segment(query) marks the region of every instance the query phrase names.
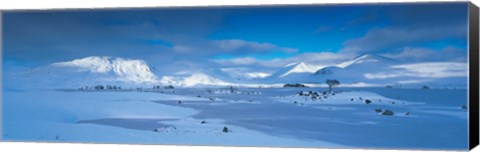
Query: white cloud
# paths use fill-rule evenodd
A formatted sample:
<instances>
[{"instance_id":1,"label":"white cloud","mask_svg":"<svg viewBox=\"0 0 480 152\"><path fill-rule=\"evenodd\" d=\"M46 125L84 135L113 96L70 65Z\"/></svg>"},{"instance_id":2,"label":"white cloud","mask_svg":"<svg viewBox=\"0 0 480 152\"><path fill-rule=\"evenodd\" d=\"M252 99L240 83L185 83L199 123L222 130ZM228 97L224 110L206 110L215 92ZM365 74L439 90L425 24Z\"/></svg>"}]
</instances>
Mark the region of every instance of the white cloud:
<instances>
[{"instance_id":1,"label":"white cloud","mask_svg":"<svg viewBox=\"0 0 480 152\"><path fill-rule=\"evenodd\" d=\"M175 45L173 48L174 51L180 53L189 53L193 50L191 48L183 45Z\"/></svg>"},{"instance_id":2,"label":"white cloud","mask_svg":"<svg viewBox=\"0 0 480 152\"><path fill-rule=\"evenodd\" d=\"M245 73L245 77L246 76L250 78L262 78L267 77L271 75L271 73L261 72L248 72L250 73Z\"/></svg>"},{"instance_id":3,"label":"white cloud","mask_svg":"<svg viewBox=\"0 0 480 152\"><path fill-rule=\"evenodd\" d=\"M298 49L294 48L282 48L283 52L288 53L293 53L298 52Z\"/></svg>"},{"instance_id":4,"label":"white cloud","mask_svg":"<svg viewBox=\"0 0 480 152\"><path fill-rule=\"evenodd\" d=\"M236 77L245 78L262 78L270 76L272 74L265 71L260 72L256 69L249 68L245 67L232 67L228 68L222 68L220 69L221 71L226 73L232 77L238 78Z\"/></svg>"},{"instance_id":5,"label":"white cloud","mask_svg":"<svg viewBox=\"0 0 480 152\"><path fill-rule=\"evenodd\" d=\"M384 49L388 49L406 46L413 45L423 42L429 42L439 40L446 38L455 37L459 37L464 38L466 34L466 28L465 24L459 24L461 25L449 26L423 27L421 28L374 28L370 29L364 36L348 40L344 42L344 48L340 50L343 52L359 53L359 54L371 52L375 52Z\"/></svg>"},{"instance_id":6,"label":"white cloud","mask_svg":"<svg viewBox=\"0 0 480 152\"><path fill-rule=\"evenodd\" d=\"M323 25L323 26L318 27L315 31L315 33L321 33L330 31L334 29L334 27L330 26Z\"/></svg>"},{"instance_id":7,"label":"white cloud","mask_svg":"<svg viewBox=\"0 0 480 152\"><path fill-rule=\"evenodd\" d=\"M427 79L426 80L424 79L422 80L402 80L397 82L397 83L402 84L410 84L421 83L431 81Z\"/></svg>"},{"instance_id":8,"label":"white cloud","mask_svg":"<svg viewBox=\"0 0 480 152\"><path fill-rule=\"evenodd\" d=\"M398 53L387 53L383 54L384 56L392 58L399 60L410 61L466 61L467 56L466 54L466 50L458 49L460 48L450 47L446 47L440 50L434 50L429 48L417 47L404 47L402 51Z\"/></svg>"},{"instance_id":9,"label":"white cloud","mask_svg":"<svg viewBox=\"0 0 480 152\"><path fill-rule=\"evenodd\" d=\"M435 51L431 49L427 48L419 48L405 47L401 52L394 54L396 53L392 53L384 54L384 56L392 58L400 59L403 58L423 58L434 55L435 53Z\"/></svg>"},{"instance_id":10,"label":"white cloud","mask_svg":"<svg viewBox=\"0 0 480 152\"><path fill-rule=\"evenodd\" d=\"M332 65L335 65L347 60L351 59L356 56L352 54L344 54L328 52L322 52L318 53L304 53L299 55L284 59L278 59L280 58L268 60L259 60L251 57L247 57L228 59L215 60L213 61L225 65L256 65L260 66L273 68L278 67L282 67L292 63L305 62L315 66L319 68Z\"/></svg>"},{"instance_id":11,"label":"white cloud","mask_svg":"<svg viewBox=\"0 0 480 152\"><path fill-rule=\"evenodd\" d=\"M242 58L237 58L225 60L217 60L217 62L226 64L243 65L250 65L254 64L258 62L259 61L254 58L250 57L246 57Z\"/></svg>"},{"instance_id":12,"label":"white cloud","mask_svg":"<svg viewBox=\"0 0 480 152\"><path fill-rule=\"evenodd\" d=\"M402 77L409 77L432 78L436 78L459 77L468 77L468 63L450 62L429 62L427 63L421 63L411 64L397 65L390 67L393 69L392 72L368 73L363 76L369 79L382 79Z\"/></svg>"},{"instance_id":13,"label":"white cloud","mask_svg":"<svg viewBox=\"0 0 480 152\"><path fill-rule=\"evenodd\" d=\"M234 50L246 45L246 41L242 40L238 40L234 39L235 40L219 40L214 42L218 45L218 46L220 49L227 50Z\"/></svg>"},{"instance_id":14,"label":"white cloud","mask_svg":"<svg viewBox=\"0 0 480 152\"><path fill-rule=\"evenodd\" d=\"M344 61L349 60L357 56L353 54L342 53L322 52L318 52L320 53L307 53L301 54L292 58L288 59L291 64L293 60L294 61L297 62L301 61L306 62L311 64L320 65L335 65Z\"/></svg>"},{"instance_id":15,"label":"white cloud","mask_svg":"<svg viewBox=\"0 0 480 152\"><path fill-rule=\"evenodd\" d=\"M176 76L181 75L189 75L193 72L188 70L187 70L184 70L180 71L174 72L174 75L178 75Z\"/></svg>"},{"instance_id":16,"label":"white cloud","mask_svg":"<svg viewBox=\"0 0 480 152\"><path fill-rule=\"evenodd\" d=\"M292 53L298 51L298 49L285 47L281 47L270 43L262 42L249 41L237 39L228 39L226 40L215 40L213 43L220 49L226 51L235 51L241 49L248 49L258 51L270 51L274 50L275 51L281 51L287 53Z\"/></svg>"}]
</instances>

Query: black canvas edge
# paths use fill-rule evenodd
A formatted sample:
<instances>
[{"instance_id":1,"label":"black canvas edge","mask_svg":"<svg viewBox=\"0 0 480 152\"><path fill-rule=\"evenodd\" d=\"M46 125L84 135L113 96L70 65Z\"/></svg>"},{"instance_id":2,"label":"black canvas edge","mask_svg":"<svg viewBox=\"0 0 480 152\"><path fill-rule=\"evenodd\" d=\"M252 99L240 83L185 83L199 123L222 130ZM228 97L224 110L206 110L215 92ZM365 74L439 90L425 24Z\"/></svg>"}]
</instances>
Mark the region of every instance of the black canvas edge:
<instances>
[{"instance_id":1,"label":"black canvas edge","mask_svg":"<svg viewBox=\"0 0 480 152\"><path fill-rule=\"evenodd\" d=\"M468 37L469 59L469 104L469 148L471 150L476 147L479 143L479 9L476 5L469 1L468 12L468 21L469 33Z\"/></svg>"},{"instance_id":2,"label":"black canvas edge","mask_svg":"<svg viewBox=\"0 0 480 152\"><path fill-rule=\"evenodd\" d=\"M4 141L3 140L3 129L4 125L3 120L3 115L4 111L3 106L3 40L4 42L3 35L3 13L4 12L0 11L0 142Z\"/></svg>"}]
</instances>

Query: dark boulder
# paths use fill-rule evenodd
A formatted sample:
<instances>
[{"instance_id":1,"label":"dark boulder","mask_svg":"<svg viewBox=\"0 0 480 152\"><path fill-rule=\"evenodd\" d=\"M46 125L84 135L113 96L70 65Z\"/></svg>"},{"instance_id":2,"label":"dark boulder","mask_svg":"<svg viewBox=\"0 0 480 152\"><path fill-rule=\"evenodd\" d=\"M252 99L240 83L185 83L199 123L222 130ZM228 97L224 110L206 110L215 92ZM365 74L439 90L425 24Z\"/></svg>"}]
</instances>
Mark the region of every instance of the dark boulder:
<instances>
[{"instance_id":1,"label":"dark boulder","mask_svg":"<svg viewBox=\"0 0 480 152\"><path fill-rule=\"evenodd\" d=\"M222 131L222 132L226 133L231 132L227 127L224 127Z\"/></svg>"},{"instance_id":2,"label":"dark boulder","mask_svg":"<svg viewBox=\"0 0 480 152\"><path fill-rule=\"evenodd\" d=\"M390 110L386 110L381 113L383 115L390 116L394 115L394 112Z\"/></svg>"}]
</instances>

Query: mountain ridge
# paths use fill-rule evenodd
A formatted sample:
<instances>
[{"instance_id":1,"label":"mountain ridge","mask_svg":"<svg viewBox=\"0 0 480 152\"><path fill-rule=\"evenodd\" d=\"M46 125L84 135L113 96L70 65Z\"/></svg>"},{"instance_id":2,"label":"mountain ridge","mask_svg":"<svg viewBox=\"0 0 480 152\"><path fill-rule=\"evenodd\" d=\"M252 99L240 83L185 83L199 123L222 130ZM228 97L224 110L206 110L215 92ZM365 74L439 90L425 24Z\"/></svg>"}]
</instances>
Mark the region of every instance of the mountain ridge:
<instances>
[{"instance_id":1,"label":"mountain ridge","mask_svg":"<svg viewBox=\"0 0 480 152\"><path fill-rule=\"evenodd\" d=\"M267 85L276 84L297 83L324 84L325 80L330 79L337 79L343 84L378 84L382 86L401 83L437 83L441 84L445 80L455 80L455 83L464 83L461 78L465 69L462 63L450 63L446 62L421 64L415 63L410 63L406 64L387 57L376 55L365 54L339 64L320 68L305 62L297 62L286 65L267 77L252 79L231 76L227 73L221 73L227 71L207 69L202 71L180 75L174 73L158 76L154 73L162 70L149 65L144 60L128 59L118 57L96 56L81 58L69 61L60 62L56 62L46 66L29 69L13 76L12 82L6 82L8 86L14 86L21 83L24 87L36 87L75 88L96 85L148 86L157 85L171 85L184 87L205 86L225 86L229 85L250 86L257 84ZM455 72L452 74L442 74L442 72ZM424 72L425 67L428 70ZM451 79L450 76L456 76Z\"/></svg>"}]
</instances>

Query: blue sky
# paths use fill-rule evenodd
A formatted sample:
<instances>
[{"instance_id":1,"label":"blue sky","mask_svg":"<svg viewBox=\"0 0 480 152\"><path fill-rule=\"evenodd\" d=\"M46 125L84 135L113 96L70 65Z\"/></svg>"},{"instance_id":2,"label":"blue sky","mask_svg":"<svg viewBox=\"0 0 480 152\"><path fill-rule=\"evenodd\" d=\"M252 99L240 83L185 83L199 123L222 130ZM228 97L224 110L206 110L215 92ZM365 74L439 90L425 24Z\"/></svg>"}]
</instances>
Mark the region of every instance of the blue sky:
<instances>
[{"instance_id":1,"label":"blue sky","mask_svg":"<svg viewBox=\"0 0 480 152\"><path fill-rule=\"evenodd\" d=\"M210 67L240 67L272 69L283 66L291 62L305 61L318 65L328 65L335 64L365 53L379 54L402 60L414 62L431 61L453 61L466 62L467 26L467 2L462 2L450 3L387 4L367 5L330 5L239 7L122 9L112 10L75 10L7 12L3 15L4 59L7 63L30 67L46 65L53 62L63 61L92 56L111 56L145 60L150 64L166 71L175 72L176 67L183 67L187 70L192 70Z\"/></svg>"}]
</instances>

